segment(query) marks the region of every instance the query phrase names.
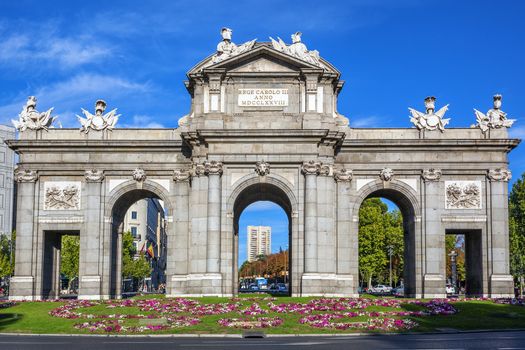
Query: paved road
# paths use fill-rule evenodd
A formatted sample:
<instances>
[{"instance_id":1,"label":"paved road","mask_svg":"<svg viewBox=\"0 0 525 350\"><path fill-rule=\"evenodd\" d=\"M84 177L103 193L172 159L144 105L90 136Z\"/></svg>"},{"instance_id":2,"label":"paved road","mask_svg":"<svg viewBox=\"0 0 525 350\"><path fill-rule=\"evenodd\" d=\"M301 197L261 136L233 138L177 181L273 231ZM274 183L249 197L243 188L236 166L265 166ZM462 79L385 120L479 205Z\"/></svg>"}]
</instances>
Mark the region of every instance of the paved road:
<instances>
[{"instance_id":1,"label":"paved road","mask_svg":"<svg viewBox=\"0 0 525 350\"><path fill-rule=\"evenodd\" d=\"M72 350L94 349L99 350L111 350L124 349L128 350L143 349L154 350L171 349L201 349L252 350L285 349L289 350L300 349L330 350L335 349L474 349L525 350L525 332L483 332L476 333L417 335L394 335L318 337L278 337L244 339L240 338L179 338L157 337L89 337L67 336L22 336L0 335L0 349L5 350L17 349Z\"/></svg>"}]
</instances>

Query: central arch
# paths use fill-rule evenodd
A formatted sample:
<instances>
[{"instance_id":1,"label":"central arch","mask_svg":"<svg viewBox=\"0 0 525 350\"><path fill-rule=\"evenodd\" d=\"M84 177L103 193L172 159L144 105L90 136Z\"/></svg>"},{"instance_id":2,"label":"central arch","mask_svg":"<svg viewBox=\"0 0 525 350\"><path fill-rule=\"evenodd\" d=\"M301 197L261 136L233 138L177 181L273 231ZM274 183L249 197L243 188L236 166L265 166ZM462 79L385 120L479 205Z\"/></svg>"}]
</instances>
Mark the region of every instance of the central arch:
<instances>
[{"instance_id":1,"label":"central arch","mask_svg":"<svg viewBox=\"0 0 525 350\"><path fill-rule=\"evenodd\" d=\"M230 222L232 235L232 258L231 289L228 293L238 294L238 269L239 225L239 220L244 210L253 203L260 201L269 201L275 203L283 209L288 219L288 237L289 245L288 258L290 262L289 267L290 282L289 289L290 294L295 294L297 290L298 284L296 279L295 264L297 252L293 245L293 241L292 237L296 236L297 226L296 208L297 204L296 199L290 187L285 181L274 176L266 176L264 177L250 177L241 182L234 190L228 202L229 210L228 212L232 213Z\"/></svg>"}]
</instances>

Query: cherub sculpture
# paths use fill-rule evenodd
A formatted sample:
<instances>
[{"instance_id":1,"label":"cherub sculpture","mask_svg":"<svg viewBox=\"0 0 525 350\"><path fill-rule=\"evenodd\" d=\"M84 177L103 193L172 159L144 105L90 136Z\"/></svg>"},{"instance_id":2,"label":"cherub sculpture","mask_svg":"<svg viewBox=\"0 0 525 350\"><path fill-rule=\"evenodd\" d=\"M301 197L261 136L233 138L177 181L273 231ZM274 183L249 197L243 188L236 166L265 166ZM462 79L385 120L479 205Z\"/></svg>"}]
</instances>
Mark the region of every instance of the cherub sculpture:
<instances>
[{"instance_id":1,"label":"cherub sculpture","mask_svg":"<svg viewBox=\"0 0 525 350\"><path fill-rule=\"evenodd\" d=\"M507 113L501 111L502 99L502 95L497 94L493 96L493 108L491 109L485 114L475 109L474 109L477 121L478 122L475 126L481 129L482 133L486 133L490 128L496 129L505 127L508 128L512 126L515 121L511 119L507 119Z\"/></svg>"},{"instance_id":2,"label":"cherub sculpture","mask_svg":"<svg viewBox=\"0 0 525 350\"><path fill-rule=\"evenodd\" d=\"M35 130L42 130L40 129L48 130L51 126L53 122L57 117L52 117L51 114L54 108L51 108L45 112L40 113L36 109L37 100L35 96L29 96L27 101L25 105L19 115L19 121L11 120L16 129L21 132L25 131L26 129Z\"/></svg>"},{"instance_id":3,"label":"cherub sculpture","mask_svg":"<svg viewBox=\"0 0 525 350\"><path fill-rule=\"evenodd\" d=\"M111 131L115 126L117 122L120 115L116 115L117 108L103 115L106 107L106 102L103 100L97 100L95 106L95 116L86 110L82 108L82 112L86 118L83 118L77 115L78 120L81 124L80 130L86 133L91 129L99 131L106 129Z\"/></svg>"},{"instance_id":4,"label":"cherub sculpture","mask_svg":"<svg viewBox=\"0 0 525 350\"><path fill-rule=\"evenodd\" d=\"M444 115L448 109L448 105L444 106L435 113L435 103L436 97L430 96L425 99L426 114L410 108L409 109L412 115L410 120L419 130L423 129L428 130L434 130L438 129L442 132L444 132L444 127L449 123L450 119L443 119Z\"/></svg>"}]
</instances>

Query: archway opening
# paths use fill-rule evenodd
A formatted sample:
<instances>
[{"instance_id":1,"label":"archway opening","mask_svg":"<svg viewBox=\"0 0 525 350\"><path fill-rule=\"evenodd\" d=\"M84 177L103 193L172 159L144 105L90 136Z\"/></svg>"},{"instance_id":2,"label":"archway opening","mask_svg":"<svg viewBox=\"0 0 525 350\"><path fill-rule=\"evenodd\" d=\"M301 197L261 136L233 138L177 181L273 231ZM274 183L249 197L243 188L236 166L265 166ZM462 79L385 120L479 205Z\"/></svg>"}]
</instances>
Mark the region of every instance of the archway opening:
<instances>
[{"instance_id":1,"label":"archway opening","mask_svg":"<svg viewBox=\"0 0 525 350\"><path fill-rule=\"evenodd\" d=\"M163 200L153 192L141 189L136 189L126 193L119 198L114 205L112 211L111 262L110 288L112 297L128 297L139 293L165 293L165 287L166 279L165 274L167 255L166 212Z\"/></svg>"},{"instance_id":2,"label":"archway opening","mask_svg":"<svg viewBox=\"0 0 525 350\"><path fill-rule=\"evenodd\" d=\"M234 283L234 294L241 293L257 293L261 292L282 295L290 295L291 291L291 229L292 225L291 216L292 209L290 201L285 192L275 185L262 183L249 186L240 193L234 204L234 269L233 273Z\"/></svg>"},{"instance_id":3,"label":"archway opening","mask_svg":"<svg viewBox=\"0 0 525 350\"><path fill-rule=\"evenodd\" d=\"M42 290L42 295L44 299L50 299L61 298L65 299L76 298L78 294L79 263L80 231L76 230L70 231L49 231L44 231L43 267Z\"/></svg>"},{"instance_id":4,"label":"archway opening","mask_svg":"<svg viewBox=\"0 0 525 350\"><path fill-rule=\"evenodd\" d=\"M454 295L463 294L469 296L483 296L483 274L482 259L481 257L482 251L481 230L459 230L447 229L445 241L445 255L447 284L446 291L448 295Z\"/></svg>"},{"instance_id":5,"label":"archway opening","mask_svg":"<svg viewBox=\"0 0 525 350\"><path fill-rule=\"evenodd\" d=\"M415 237L415 218L414 209L408 198L400 192L390 189L382 189L369 194L361 205L359 212L359 291L382 295L415 296L416 292L416 260Z\"/></svg>"}]
</instances>

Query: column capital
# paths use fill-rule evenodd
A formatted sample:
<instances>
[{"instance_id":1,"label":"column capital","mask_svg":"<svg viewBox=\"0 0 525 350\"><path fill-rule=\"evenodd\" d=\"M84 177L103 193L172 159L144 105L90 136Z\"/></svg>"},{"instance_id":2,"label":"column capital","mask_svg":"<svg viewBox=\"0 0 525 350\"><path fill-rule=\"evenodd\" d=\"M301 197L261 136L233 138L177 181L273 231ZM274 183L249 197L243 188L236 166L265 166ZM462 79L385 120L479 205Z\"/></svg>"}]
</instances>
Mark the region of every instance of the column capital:
<instances>
[{"instance_id":1,"label":"column capital","mask_svg":"<svg viewBox=\"0 0 525 350\"><path fill-rule=\"evenodd\" d=\"M431 168L429 169L425 169L422 171L422 175L421 175L425 182L439 181L441 177L442 173L443 172L439 169L435 168Z\"/></svg>"},{"instance_id":2,"label":"column capital","mask_svg":"<svg viewBox=\"0 0 525 350\"><path fill-rule=\"evenodd\" d=\"M324 176L333 176L333 166L330 164L323 164L321 163L319 175Z\"/></svg>"},{"instance_id":3,"label":"column capital","mask_svg":"<svg viewBox=\"0 0 525 350\"><path fill-rule=\"evenodd\" d=\"M95 183L104 181L105 177L103 170L89 169L84 171L84 175L86 182L91 183Z\"/></svg>"},{"instance_id":4,"label":"column capital","mask_svg":"<svg viewBox=\"0 0 525 350\"><path fill-rule=\"evenodd\" d=\"M36 182L38 178L38 172L34 170L22 169L18 167L16 167L14 173L14 177L16 181L20 183L25 182Z\"/></svg>"},{"instance_id":5,"label":"column capital","mask_svg":"<svg viewBox=\"0 0 525 350\"><path fill-rule=\"evenodd\" d=\"M338 169L337 168L334 172L334 178L336 182L350 182L353 178L353 171L348 169L342 168Z\"/></svg>"},{"instance_id":6,"label":"column capital","mask_svg":"<svg viewBox=\"0 0 525 350\"><path fill-rule=\"evenodd\" d=\"M508 182L512 177L511 171L507 169L503 168L498 168L494 169L490 169L487 173L487 176L491 182L495 182L500 181Z\"/></svg>"},{"instance_id":7,"label":"column capital","mask_svg":"<svg viewBox=\"0 0 525 350\"><path fill-rule=\"evenodd\" d=\"M217 175L221 176L223 172L223 166L222 162L211 160L213 161L206 161L204 162L205 174L209 176L210 175Z\"/></svg>"},{"instance_id":8,"label":"column capital","mask_svg":"<svg viewBox=\"0 0 525 350\"><path fill-rule=\"evenodd\" d=\"M189 169L175 169L173 172L173 180L176 182L182 182L189 181L191 177L191 174Z\"/></svg>"},{"instance_id":9,"label":"column capital","mask_svg":"<svg viewBox=\"0 0 525 350\"><path fill-rule=\"evenodd\" d=\"M322 163L318 161L311 160L311 161L304 162L301 169L304 175L319 175L321 170L321 165Z\"/></svg>"}]
</instances>

